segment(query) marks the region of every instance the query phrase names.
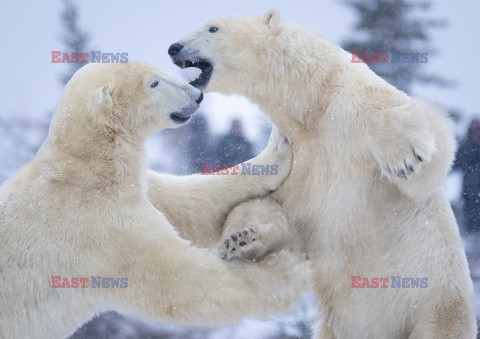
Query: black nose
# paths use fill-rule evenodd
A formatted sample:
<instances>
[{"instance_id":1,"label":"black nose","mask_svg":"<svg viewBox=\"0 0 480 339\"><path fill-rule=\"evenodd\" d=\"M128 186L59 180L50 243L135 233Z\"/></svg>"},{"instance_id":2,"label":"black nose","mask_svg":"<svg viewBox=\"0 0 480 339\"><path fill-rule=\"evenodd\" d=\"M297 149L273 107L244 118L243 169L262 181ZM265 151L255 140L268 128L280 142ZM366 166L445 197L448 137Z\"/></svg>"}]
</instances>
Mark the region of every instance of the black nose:
<instances>
[{"instance_id":1,"label":"black nose","mask_svg":"<svg viewBox=\"0 0 480 339\"><path fill-rule=\"evenodd\" d=\"M169 55L172 56L178 53L184 46L178 43L174 43L169 47L168 52Z\"/></svg>"},{"instance_id":2,"label":"black nose","mask_svg":"<svg viewBox=\"0 0 480 339\"><path fill-rule=\"evenodd\" d=\"M201 92L201 93L197 100L196 101L197 104L200 104L202 102L203 98L203 92Z\"/></svg>"}]
</instances>

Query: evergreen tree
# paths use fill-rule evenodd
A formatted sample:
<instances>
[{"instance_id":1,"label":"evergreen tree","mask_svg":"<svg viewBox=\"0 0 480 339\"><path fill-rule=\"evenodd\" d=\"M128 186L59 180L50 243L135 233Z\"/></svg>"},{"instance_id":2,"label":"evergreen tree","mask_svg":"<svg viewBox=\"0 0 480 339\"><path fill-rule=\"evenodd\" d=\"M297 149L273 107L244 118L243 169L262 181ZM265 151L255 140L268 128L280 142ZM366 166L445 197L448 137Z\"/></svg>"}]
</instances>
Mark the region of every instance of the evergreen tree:
<instances>
[{"instance_id":1,"label":"evergreen tree","mask_svg":"<svg viewBox=\"0 0 480 339\"><path fill-rule=\"evenodd\" d=\"M424 65L420 59L416 62L393 62L394 54L398 55L407 53L428 53L427 59L435 53L430 44L430 29L445 27L447 23L443 20L434 20L416 16L418 12L424 12L429 10L431 6L430 1L402 0L347 0L346 4L354 9L359 16L359 20L355 27L356 31L361 33L359 38L355 38L344 42L343 46L346 51L359 51L363 53L384 52L389 53L388 63L368 63L369 67L388 82L406 93L410 93L413 82L419 82L445 86L451 84L447 80L432 74L427 74L422 71Z\"/></svg>"},{"instance_id":2,"label":"evergreen tree","mask_svg":"<svg viewBox=\"0 0 480 339\"><path fill-rule=\"evenodd\" d=\"M80 29L78 22L78 10L71 0L63 0L64 7L60 15L64 33L63 37L61 39L65 46L65 50L61 52L71 53L75 52L82 53L89 53L88 44L89 38L87 33ZM86 64L86 63L77 62L79 63L69 63L69 70L61 77L62 84L66 84L76 71Z\"/></svg>"}]
</instances>

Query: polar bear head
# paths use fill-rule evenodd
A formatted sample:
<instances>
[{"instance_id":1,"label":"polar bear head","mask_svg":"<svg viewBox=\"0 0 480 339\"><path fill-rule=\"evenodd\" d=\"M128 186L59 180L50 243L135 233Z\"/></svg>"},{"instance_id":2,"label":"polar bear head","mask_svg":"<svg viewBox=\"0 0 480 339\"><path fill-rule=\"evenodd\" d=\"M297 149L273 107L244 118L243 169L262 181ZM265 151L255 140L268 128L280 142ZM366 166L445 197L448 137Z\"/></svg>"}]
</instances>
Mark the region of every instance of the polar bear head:
<instances>
[{"instance_id":1,"label":"polar bear head","mask_svg":"<svg viewBox=\"0 0 480 339\"><path fill-rule=\"evenodd\" d=\"M58 137L62 137L62 142L66 143L68 139L77 142L87 139L99 139L103 134L122 135L129 139L141 142L152 133L167 128L174 128L186 123L197 109L203 97L202 91L164 74L155 67L145 63L129 62L116 64L90 64L77 71L67 84L57 107L51 129L51 133Z\"/></svg>"},{"instance_id":2,"label":"polar bear head","mask_svg":"<svg viewBox=\"0 0 480 339\"><path fill-rule=\"evenodd\" d=\"M174 63L181 67L196 67L202 70L200 76L190 84L207 92L219 92L225 94L237 94L245 96L256 103L279 125L272 113L280 107L289 107L289 112L284 112L283 115L290 115L290 121L297 121L304 126L312 116L307 114L322 104L322 94L330 91L324 86L329 83L328 78L334 68L349 65L351 56L333 43L296 24L281 19L277 9L270 9L263 16L219 19L211 21L170 46L168 52Z\"/></svg>"},{"instance_id":3,"label":"polar bear head","mask_svg":"<svg viewBox=\"0 0 480 339\"><path fill-rule=\"evenodd\" d=\"M200 68L202 72L197 79L191 82L193 86L211 91L229 92L231 88L252 78L262 67L263 60L261 59L267 49L272 48L272 40L280 31L280 15L276 9L271 9L262 17L231 18L214 20L209 22L181 40L171 45L168 52L175 64L182 68L193 67Z\"/></svg>"}]
</instances>

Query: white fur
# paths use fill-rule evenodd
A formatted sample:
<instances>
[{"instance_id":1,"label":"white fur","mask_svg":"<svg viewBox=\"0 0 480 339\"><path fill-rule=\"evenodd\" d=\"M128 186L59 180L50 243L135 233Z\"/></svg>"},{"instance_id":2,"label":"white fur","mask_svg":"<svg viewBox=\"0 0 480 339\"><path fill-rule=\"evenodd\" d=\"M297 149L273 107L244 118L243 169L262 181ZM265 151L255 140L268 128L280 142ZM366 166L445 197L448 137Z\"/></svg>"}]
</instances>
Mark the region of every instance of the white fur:
<instances>
[{"instance_id":1,"label":"white fur","mask_svg":"<svg viewBox=\"0 0 480 339\"><path fill-rule=\"evenodd\" d=\"M152 131L179 126L170 119L170 112L194 112L200 91L166 76L152 66L130 62L126 64L84 66L68 83L57 107L48 137L35 159L0 189L0 338L48 338L65 337L97 312L113 308L122 312L135 313L151 320L190 325L215 325L237 320L246 315L263 316L269 312L282 310L306 288L309 279L302 275L309 268L285 250L256 264L249 262L228 263L180 238L165 216L150 203L147 197L147 181L143 142ZM195 223L187 214L212 218L227 214L230 206L240 201L264 194L278 186L289 172L291 152L282 139L274 140L262 155L251 161L279 163L282 169L277 177L259 178L255 176L221 177L215 182L212 177L194 176L185 179L149 173L150 179L158 198L157 203L168 211L167 216L182 224ZM128 288L51 288L53 274L69 278L99 276L106 278L128 277ZM222 196L222 203L211 212L191 210L190 201L197 201L206 209L213 190ZM191 182L190 187L177 188L184 180ZM155 88L150 87L155 80L160 81Z\"/></svg>"},{"instance_id":2,"label":"white fur","mask_svg":"<svg viewBox=\"0 0 480 339\"><path fill-rule=\"evenodd\" d=\"M255 260L280 248L289 247L294 250L299 250L298 238L298 234L292 234L293 230L289 227L288 218L283 211L281 206L276 201L269 197L264 197L251 200L237 206L230 212L224 226L223 233L224 240L219 244L217 253L222 259L229 260L247 258Z\"/></svg>"},{"instance_id":3,"label":"white fur","mask_svg":"<svg viewBox=\"0 0 480 339\"><path fill-rule=\"evenodd\" d=\"M319 338L473 338L475 334L472 284L454 216L441 188L454 156L455 145L452 132L442 111L419 99L412 99L377 76L364 64L351 64L351 55L332 43L290 22L281 21L277 10L270 10L262 17L254 17L213 20L179 42L184 50L210 60L215 68L206 90L245 96L257 104L293 143L294 161L290 175L272 197L281 203L308 256L314 261L315 289L322 316ZM366 277L428 277L428 289L351 289L351 275ZM207 31L210 25L220 28L214 33ZM246 221L256 219L253 213Z\"/></svg>"}]
</instances>

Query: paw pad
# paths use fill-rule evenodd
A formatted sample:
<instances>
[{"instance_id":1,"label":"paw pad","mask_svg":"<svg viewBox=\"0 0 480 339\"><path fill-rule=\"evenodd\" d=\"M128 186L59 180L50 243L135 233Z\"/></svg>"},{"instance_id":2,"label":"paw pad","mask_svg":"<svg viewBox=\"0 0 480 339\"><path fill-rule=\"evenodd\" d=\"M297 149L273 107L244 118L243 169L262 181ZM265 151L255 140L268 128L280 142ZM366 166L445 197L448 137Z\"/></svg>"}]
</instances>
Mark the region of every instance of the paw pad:
<instances>
[{"instance_id":1,"label":"paw pad","mask_svg":"<svg viewBox=\"0 0 480 339\"><path fill-rule=\"evenodd\" d=\"M256 232L251 228L247 228L230 235L230 237L225 240L218 250L219 256L224 260L231 260L238 259L242 257L242 253L248 252L250 244L256 241L256 238L253 234Z\"/></svg>"}]
</instances>

